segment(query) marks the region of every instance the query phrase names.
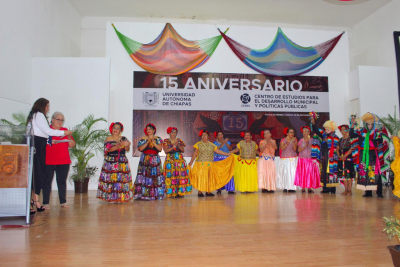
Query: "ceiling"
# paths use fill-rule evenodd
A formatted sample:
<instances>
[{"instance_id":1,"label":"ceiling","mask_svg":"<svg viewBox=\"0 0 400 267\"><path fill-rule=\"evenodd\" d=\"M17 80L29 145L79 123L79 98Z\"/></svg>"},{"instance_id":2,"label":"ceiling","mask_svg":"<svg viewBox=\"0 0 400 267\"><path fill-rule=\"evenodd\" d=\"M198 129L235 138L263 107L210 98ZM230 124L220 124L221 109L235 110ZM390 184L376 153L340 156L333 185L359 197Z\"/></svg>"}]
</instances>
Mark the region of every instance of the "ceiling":
<instances>
[{"instance_id":1,"label":"ceiling","mask_svg":"<svg viewBox=\"0 0 400 267\"><path fill-rule=\"evenodd\" d=\"M78 10L82 17L138 17L161 18L205 20L242 21L269 23L306 25L340 27L352 27L388 3L393 0L354 0L350 2L341 2L338 0L69 0L74 7Z\"/></svg>"}]
</instances>

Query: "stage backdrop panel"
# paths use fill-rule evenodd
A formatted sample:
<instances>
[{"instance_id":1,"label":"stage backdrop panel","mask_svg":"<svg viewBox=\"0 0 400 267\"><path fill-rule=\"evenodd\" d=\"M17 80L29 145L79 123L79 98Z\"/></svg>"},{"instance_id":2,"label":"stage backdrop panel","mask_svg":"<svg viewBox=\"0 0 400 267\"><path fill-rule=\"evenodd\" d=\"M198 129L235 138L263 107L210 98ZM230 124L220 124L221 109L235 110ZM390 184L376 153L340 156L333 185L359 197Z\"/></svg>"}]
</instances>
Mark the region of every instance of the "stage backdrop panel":
<instances>
[{"instance_id":1,"label":"stage backdrop panel","mask_svg":"<svg viewBox=\"0 0 400 267\"><path fill-rule=\"evenodd\" d=\"M143 71L129 56L118 38L110 22L106 24L107 37L106 56L111 58L110 79L110 108L109 115L110 121L121 121L125 126L124 136L133 137L132 110L140 110L140 106L135 106L134 101L143 101L143 95L139 96L140 100L134 100L133 71ZM346 32L338 44L323 64L305 76L311 76L328 77L330 118L340 123L346 123L348 114L345 107L348 102L348 86L347 75L350 69L348 36ZM222 40L215 52L207 63L193 72L209 73L252 74L259 74L248 67L235 56L225 42ZM229 36L249 47L260 48L268 46L274 38L278 27L262 27L231 25L229 32ZM130 22L113 22L117 29L128 37L142 43L148 43L154 40L164 27L166 23ZM284 32L295 42L304 46L311 46L325 41L338 35L342 31L331 31L283 28ZM185 24L173 23L174 28L185 38L189 40L199 40L208 38L217 34L216 26L223 30L227 29L228 25L194 24ZM132 157L132 153L128 154L133 177L137 175L138 157ZM163 136L167 135L164 129L160 129L157 133ZM244 112L251 112L254 110L244 110ZM229 98L223 101L231 101ZM144 132L141 127L140 132Z\"/></svg>"},{"instance_id":2,"label":"stage backdrop panel","mask_svg":"<svg viewBox=\"0 0 400 267\"><path fill-rule=\"evenodd\" d=\"M92 113L96 117L103 117L108 121L109 105L109 85L110 59L106 58L34 58L32 62L32 103L37 99L41 97L47 98L50 102L50 109L49 118L56 111L62 112L65 117L64 127L70 128L80 123L88 115ZM103 160L103 156L101 152L94 158L90 160L90 165L97 166L101 168ZM89 185L89 189L97 189L99 171ZM74 185L68 182L67 187L68 190L74 190ZM99 123L99 127L108 128L107 123ZM57 189L56 183L54 178L53 183L53 190Z\"/></svg>"}]
</instances>

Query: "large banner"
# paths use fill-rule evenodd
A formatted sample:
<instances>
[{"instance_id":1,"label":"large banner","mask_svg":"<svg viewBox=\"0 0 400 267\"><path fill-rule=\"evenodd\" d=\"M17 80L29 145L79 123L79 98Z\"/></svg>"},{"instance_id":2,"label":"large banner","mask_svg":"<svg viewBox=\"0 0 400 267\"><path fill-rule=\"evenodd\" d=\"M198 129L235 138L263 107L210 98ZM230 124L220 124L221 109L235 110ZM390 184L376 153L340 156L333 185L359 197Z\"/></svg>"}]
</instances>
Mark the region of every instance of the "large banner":
<instances>
[{"instance_id":1,"label":"large banner","mask_svg":"<svg viewBox=\"0 0 400 267\"><path fill-rule=\"evenodd\" d=\"M166 76L142 72L134 72L134 80L133 84L134 92L134 110L203 110L226 111L261 111L284 112L329 112L329 100L328 77L297 76L293 77L271 77L259 74L238 74L216 73L187 73L175 76Z\"/></svg>"},{"instance_id":2,"label":"large banner","mask_svg":"<svg viewBox=\"0 0 400 267\"><path fill-rule=\"evenodd\" d=\"M277 143L285 137L282 130L286 127L294 128L297 137L301 138L300 126L309 125L309 112L314 111L320 114L319 124L329 119L329 102L328 81L327 77L313 77L309 76L289 77L269 77L264 75L254 74L195 73L188 73L176 76L166 76L153 74L146 72L134 72L133 87L134 104L133 113L133 142L137 143L143 135L143 129L147 123L154 123L157 128L157 135L163 138L169 138L165 130L171 126L177 127L179 131L178 136L186 143L185 156L191 156L193 152L193 145L200 140L198 133L202 130L208 130L210 134L210 141L215 142L214 131L222 130L226 136L234 145L241 140L240 132L249 130L257 144L261 139L261 131L268 129ZM133 156L139 156L140 152L134 149Z\"/></svg>"}]
</instances>

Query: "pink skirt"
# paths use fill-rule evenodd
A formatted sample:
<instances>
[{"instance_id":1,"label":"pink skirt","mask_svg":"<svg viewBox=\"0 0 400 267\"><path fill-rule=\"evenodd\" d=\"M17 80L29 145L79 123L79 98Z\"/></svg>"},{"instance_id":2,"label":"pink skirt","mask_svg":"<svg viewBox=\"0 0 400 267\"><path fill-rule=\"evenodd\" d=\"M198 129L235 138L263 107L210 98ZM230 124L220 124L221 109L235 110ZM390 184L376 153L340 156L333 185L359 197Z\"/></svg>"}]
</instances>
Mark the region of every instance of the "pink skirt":
<instances>
[{"instance_id":1,"label":"pink skirt","mask_svg":"<svg viewBox=\"0 0 400 267\"><path fill-rule=\"evenodd\" d=\"M310 158L298 158L298 162L295 179L294 184L302 188L311 188L315 189L321 187L320 184L320 178L319 163L316 161L314 161Z\"/></svg>"},{"instance_id":2,"label":"pink skirt","mask_svg":"<svg viewBox=\"0 0 400 267\"><path fill-rule=\"evenodd\" d=\"M276 190L276 168L274 159L270 157L266 157L262 156L264 157L260 157L257 163L258 180L258 184L259 188L265 189L269 191L272 190Z\"/></svg>"}]
</instances>

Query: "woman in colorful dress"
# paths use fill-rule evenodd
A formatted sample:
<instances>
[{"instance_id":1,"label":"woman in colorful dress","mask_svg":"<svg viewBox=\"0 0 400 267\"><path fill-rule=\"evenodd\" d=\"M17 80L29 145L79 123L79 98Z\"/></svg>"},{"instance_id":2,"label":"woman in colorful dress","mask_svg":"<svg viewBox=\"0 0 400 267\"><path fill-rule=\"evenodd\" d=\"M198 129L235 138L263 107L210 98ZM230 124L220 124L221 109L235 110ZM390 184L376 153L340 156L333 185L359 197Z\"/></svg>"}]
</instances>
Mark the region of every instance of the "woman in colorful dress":
<instances>
[{"instance_id":1,"label":"woman in colorful dress","mask_svg":"<svg viewBox=\"0 0 400 267\"><path fill-rule=\"evenodd\" d=\"M135 188L134 193L134 198L140 200L153 200L165 198L165 179L161 167L161 160L158 153L162 151L163 140L160 137L156 136L156 127L152 124L147 124L144 130L145 134L138 143L138 150L143 153L141 154L136 178L134 185Z\"/></svg>"},{"instance_id":2,"label":"woman in colorful dress","mask_svg":"<svg viewBox=\"0 0 400 267\"><path fill-rule=\"evenodd\" d=\"M229 153L231 149L232 151L231 143L228 139L228 138L224 139L224 135L222 131L218 131L213 133L216 140L213 145L216 145L218 149L226 153ZM235 194L235 190L234 177L232 177L232 179L223 187L217 190L217 194L221 194L221 190L225 190L224 189L228 191L228 194ZM221 155L217 153L214 153L214 162L220 161L226 159L228 156Z\"/></svg>"},{"instance_id":3,"label":"woman in colorful dress","mask_svg":"<svg viewBox=\"0 0 400 267\"><path fill-rule=\"evenodd\" d=\"M358 139L357 159L358 169L358 174L357 189L365 191L364 197L372 197L372 190L376 190L378 198L383 198L382 189L382 184L381 171L384 167L384 156L389 148L383 144L383 135L376 127L379 120L377 116L368 112L361 117L365 127L359 130L354 129L354 126L356 119L352 117L350 128L350 137Z\"/></svg>"},{"instance_id":4,"label":"woman in colorful dress","mask_svg":"<svg viewBox=\"0 0 400 267\"><path fill-rule=\"evenodd\" d=\"M302 126L301 130L303 137L298 143L298 150L299 154L296 173L294 185L298 186L302 188L302 193L306 192L306 188L308 189L308 193L314 193L313 189L320 188L320 181L319 164L316 160L311 158L312 146L312 138L310 137L311 129L307 126Z\"/></svg>"},{"instance_id":5,"label":"woman in colorful dress","mask_svg":"<svg viewBox=\"0 0 400 267\"><path fill-rule=\"evenodd\" d=\"M258 186L262 189L262 193L273 193L276 189L276 176L275 155L275 151L277 148L276 141L270 137L272 136L269 130L266 130L260 133L263 140L261 140L259 145L260 151L260 156L257 163L258 182Z\"/></svg>"},{"instance_id":6,"label":"woman in colorful dress","mask_svg":"<svg viewBox=\"0 0 400 267\"><path fill-rule=\"evenodd\" d=\"M337 177L337 165L338 161L337 148L339 139L335 132L337 128L337 124L333 121L327 120L323 125L324 131L318 128L315 124L315 119L311 116L312 129L315 135L319 137L322 141L320 147L320 170L321 186L323 186L321 193L327 193L336 194L336 188L339 184L339 181Z\"/></svg>"},{"instance_id":7,"label":"woman in colorful dress","mask_svg":"<svg viewBox=\"0 0 400 267\"><path fill-rule=\"evenodd\" d=\"M240 157L237 158L235 169L235 186L236 190L245 193L257 192L258 190L257 160L256 155L258 148L257 144L252 140L252 134L248 131L246 132L242 132L241 136L245 140L240 141L235 149L230 152L232 153L236 153L240 151Z\"/></svg>"},{"instance_id":8,"label":"woman in colorful dress","mask_svg":"<svg viewBox=\"0 0 400 267\"><path fill-rule=\"evenodd\" d=\"M393 171L394 175L394 183L393 181L394 186L394 190L392 192L395 197L400 198L400 141L399 137L400 135L400 131L398 131L397 136L392 136L392 139L395 151L395 158L393 162L391 164L391 170Z\"/></svg>"},{"instance_id":9,"label":"woman in colorful dress","mask_svg":"<svg viewBox=\"0 0 400 267\"><path fill-rule=\"evenodd\" d=\"M201 130L199 134L202 140L194 145L195 150L190 161L189 166L191 166L196 159L196 161L193 167L190 171L190 180L194 188L198 189L198 197L204 197L202 191L206 191L206 196L216 196L210 192L219 189L228 183L232 177L234 172L234 156L220 150L214 144L209 141L209 132ZM229 157L221 161L214 162L214 152Z\"/></svg>"},{"instance_id":10,"label":"woman in colorful dress","mask_svg":"<svg viewBox=\"0 0 400 267\"><path fill-rule=\"evenodd\" d=\"M282 189L284 193L292 193L296 192L296 187L294 183L295 179L298 160L297 151L298 142L296 137L293 135L295 134L294 129L286 127L283 132L286 137L280 141L280 160L278 169L277 180L277 188Z\"/></svg>"},{"instance_id":11,"label":"woman in colorful dress","mask_svg":"<svg viewBox=\"0 0 400 267\"><path fill-rule=\"evenodd\" d=\"M116 122L111 124L109 128L111 135L106 140L104 144L104 161L100 175L97 193L97 198L98 198L111 203L122 203L132 201L132 190L133 192L132 178L128 161L125 153L130 150L130 143L127 138L121 135L124 128L121 122Z\"/></svg>"},{"instance_id":12,"label":"woman in colorful dress","mask_svg":"<svg viewBox=\"0 0 400 267\"><path fill-rule=\"evenodd\" d=\"M164 151L166 154L166 158L164 164L163 172L165 179L166 189L166 193L167 197L181 198L185 195L190 194L192 190L192 186L189 179L189 170L186 163L182 153L184 152L185 144L180 138L177 138L178 130L176 127L169 127L167 130L167 134L171 135L169 139L164 139L163 146Z\"/></svg>"},{"instance_id":13,"label":"woman in colorful dress","mask_svg":"<svg viewBox=\"0 0 400 267\"><path fill-rule=\"evenodd\" d=\"M352 195L352 182L355 177L354 165L352 155L352 141L350 137L349 130L349 125L341 125L338 127L342 134L342 138L339 139L339 143L337 148L338 160L339 158L338 167L338 179L342 179L345 187L345 191L341 195Z\"/></svg>"}]
</instances>

